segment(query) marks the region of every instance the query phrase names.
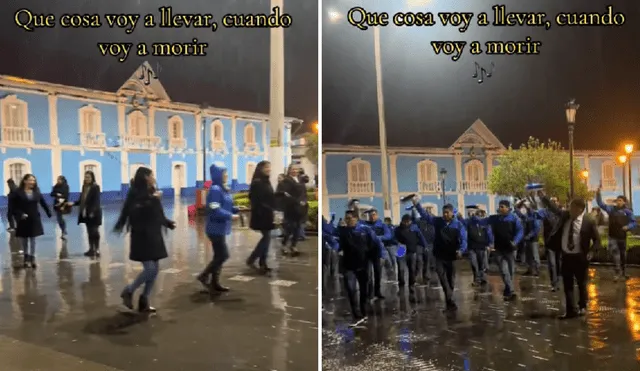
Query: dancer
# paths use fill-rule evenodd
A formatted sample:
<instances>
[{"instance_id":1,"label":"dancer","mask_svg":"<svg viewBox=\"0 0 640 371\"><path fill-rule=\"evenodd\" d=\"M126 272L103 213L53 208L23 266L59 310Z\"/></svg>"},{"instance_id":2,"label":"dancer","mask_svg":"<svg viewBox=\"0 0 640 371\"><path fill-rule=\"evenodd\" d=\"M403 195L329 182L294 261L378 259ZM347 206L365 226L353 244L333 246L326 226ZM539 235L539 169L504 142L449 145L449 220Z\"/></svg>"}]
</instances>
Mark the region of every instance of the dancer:
<instances>
[{"instance_id":1,"label":"dancer","mask_svg":"<svg viewBox=\"0 0 640 371\"><path fill-rule=\"evenodd\" d=\"M253 269L255 261L259 259L259 266L261 271L266 274L270 271L267 261L271 239L271 231L276 228L274 222L275 200L274 191L269 179L271 172L271 166L269 161L261 161L257 165L253 175L249 191L249 197L251 205L251 213L250 228L261 233L262 237L245 263Z\"/></svg>"},{"instance_id":2,"label":"dancer","mask_svg":"<svg viewBox=\"0 0 640 371\"><path fill-rule=\"evenodd\" d=\"M481 224L491 227L494 239L494 248L505 288L503 294L505 301L513 301L517 297L514 291L515 265L515 256L517 252L517 248L524 236L523 228L519 217L514 214L511 210L511 203L507 200L501 200L499 203L498 214L491 215L487 218L481 220Z\"/></svg>"},{"instance_id":3,"label":"dancer","mask_svg":"<svg viewBox=\"0 0 640 371\"><path fill-rule=\"evenodd\" d=\"M555 213L550 211L550 209L545 207L536 211L538 217L542 219L543 227L543 237L548 268L552 292L559 290L559 286L561 269L561 246L553 241L552 237L557 233L560 227L560 217ZM557 198L552 197L547 201L556 209L561 209Z\"/></svg>"},{"instance_id":4,"label":"dancer","mask_svg":"<svg viewBox=\"0 0 640 371\"><path fill-rule=\"evenodd\" d=\"M347 210L345 214L343 226L338 227L337 232L342 263L343 277L347 295L354 320L354 326L366 320L367 311L368 293L370 270L370 257L372 251L379 251L379 242L374 232L369 227L364 224L359 222L358 214L352 210ZM356 295L356 290L359 290L359 301Z\"/></svg>"},{"instance_id":5,"label":"dancer","mask_svg":"<svg viewBox=\"0 0 640 371\"><path fill-rule=\"evenodd\" d=\"M527 267L527 271L522 275L527 276L539 276L540 257L539 254L539 245L538 241L541 225L539 215L532 210L532 206L528 200L521 200L516 205L515 212L521 219L523 223L524 233L524 256Z\"/></svg>"},{"instance_id":6,"label":"dancer","mask_svg":"<svg viewBox=\"0 0 640 371\"><path fill-rule=\"evenodd\" d=\"M486 257L489 248L493 243L493 235L490 228L481 224L481 220L478 215L480 209L474 205L470 205L465 208L469 211L470 217L464 222L467 229L469 258L472 269L474 280L472 286L483 286L487 284L486 275Z\"/></svg>"},{"instance_id":7,"label":"dancer","mask_svg":"<svg viewBox=\"0 0 640 371\"><path fill-rule=\"evenodd\" d=\"M337 239L335 237L336 231L333 223L328 221L323 215L321 224L322 230L322 277L323 291L327 291L329 279L334 277L335 271L336 270L334 266L336 261L334 257L335 252L339 248Z\"/></svg>"},{"instance_id":8,"label":"dancer","mask_svg":"<svg viewBox=\"0 0 640 371\"><path fill-rule=\"evenodd\" d=\"M299 238L300 225L307 212L306 191L306 187L298 181L297 174L298 170L292 165L289 167L287 176L278 184L277 193L285 196L281 198L284 215L284 233L282 243L282 253L285 254L291 253L292 256L296 256L300 253L296 248ZM285 248L290 240L290 244L289 251Z\"/></svg>"},{"instance_id":9,"label":"dancer","mask_svg":"<svg viewBox=\"0 0 640 371\"><path fill-rule=\"evenodd\" d=\"M86 171L85 174L80 199L74 202L67 203L68 206L78 206L78 224L85 224L88 236L89 250L83 254L88 257L100 257L100 237L99 228L102 224L101 192L100 187L96 182L95 175L92 171Z\"/></svg>"},{"instance_id":10,"label":"dancer","mask_svg":"<svg viewBox=\"0 0 640 371\"><path fill-rule=\"evenodd\" d=\"M426 212L419 203L417 199L413 199L414 205L421 218L435 227L434 255L436 268L436 272L440 281L445 297L447 310L457 310L457 306L453 298L453 294L455 285L455 270L454 261L459 258L467 250L467 232L463 223L458 220L451 204L444 205L442 209L443 213L443 217L435 217Z\"/></svg>"},{"instance_id":11,"label":"dancer","mask_svg":"<svg viewBox=\"0 0 640 371\"><path fill-rule=\"evenodd\" d=\"M615 270L614 283L620 279L626 280L630 277L626 273L626 264L627 232L636 227L636 222L632 212L627 206L627 198L621 195L616 198L614 206L607 205L603 202L601 193L602 185L600 185L596 193L596 200L599 207L609 215L608 240L608 247L612 255L615 266Z\"/></svg>"},{"instance_id":12,"label":"dancer","mask_svg":"<svg viewBox=\"0 0 640 371\"><path fill-rule=\"evenodd\" d=\"M367 226L373 230L377 237L381 246L380 251L373 250L370 259L372 267L373 277L373 293L375 297L381 300L385 298L384 297L381 292L382 271L381 258L387 254L387 246L392 246L394 241L393 236L385 223L379 219L377 210L373 208L364 212L368 215L368 220L364 222Z\"/></svg>"},{"instance_id":13,"label":"dancer","mask_svg":"<svg viewBox=\"0 0 640 371\"><path fill-rule=\"evenodd\" d=\"M61 230L61 239L66 240L67 231L64 216L70 209L67 205L69 196L69 187L66 179L64 176L59 176L57 179L57 183L53 187L50 196L54 198L53 208L56 214L56 219L59 226Z\"/></svg>"},{"instance_id":14,"label":"dancer","mask_svg":"<svg viewBox=\"0 0 640 371\"><path fill-rule=\"evenodd\" d=\"M37 185L37 181L34 175L30 174L26 174L22 179L18 188L12 196L11 205L13 216L17 222L16 237L21 238L24 256L23 268L37 268L35 259L36 237L40 236L44 234L43 226L38 208L38 204L43 208L47 216L51 218L51 212L42 195Z\"/></svg>"},{"instance_id":15,"label":"dancer","mask_svg":"<svg viewBox=\"0 0 640 371\"><path fill-rule=\"evenodd\" d=\"M395 229L394 234L395 241L406 249L404 257L398 257L398 285L401 293L405 287L405 271L408 279L410 297L410 301L415 301L416 269L418 246L422 246L423 250L426 245L426 241L422 233L416 224L412 223L412 217L408 214L404 214L401 220L401 224Z\"/></svg>"},{"instance_id":16,"label":"dancer","mask_svg":"<svg viewBox=\"0 0 640 371\"><path fill-rule=\"evenodd\" d=\"M600 246L600 238L595 220L585 215L586 203L580 199L575 199L570 202L569 211L562 211L556 206L540 191L539 194L545 207L558 216L561 230L553 235L554 243L559 245L562 252L562 273L565 298L565 314L559 318L566 319L587 315L587 306L588 296L587 289L589 260L593 251ZM578 310L576 310L574 298L574 278L577 284L579 294L578 305Z\"/></svg>"},{"instance_id":17,"label":"dancer","mask_svg":"<svg viewBox=\"0 0 640 371\"><path fill-rule=\"evenodd\" d=\"M121 294L124 306L133 310L133 294L143 283L145 286L138 300L138 311L142 313L153 313L157 310L150 305L149 298L159 271L159 260L166 258L168 255L163 237L163 227L175 230L175 222L166 218L159 198L153 194L155 181L152 170L145 167L139 167L135 173L133 185L130 189L114 229L116 233L121 233L127 225L130 226L130 247L129 260L141 262L143 270L131 284L125 287Z\"/></svg>"},{"instance_id":18,"label":"dancer","mask_svg":"<svg viewBox=\"0 0 640 371\"><path fill-rule=\"evenodd\" d=\"M212 245L213 251L213 259L197 278L213 296L221 293L229 291L229 288L221 285L220 280L221 272L223 265L229 258L229 250L226 242L226 238L231 232L233 215L237 214L238 210L233 204L233 199L227 187L228 179L227 168L210 165L210 172L212 183L207 196L207 214L206 233Z\"/></svg>"},{"instance_id":19,"label":"dancer","mask_svg":"<svg viewBox=\"0 0 640 371\"><path fill-rule=\"evenodd\" d=\"M7 195L7 219L9 227L8 227L7 231L11 233L15 231L16 224L16 220L13 213L13 204L12 200L14 200L14 196L18 188L14 180L10 178L7 180L7 184L9 191Z\"/></svg>"},{"instance_id":20,"label":"dancer","mask_svg":"<svg viewBox=\"0 0 640 371\"><path fill-rule=\"evenodd\" d=\"M413 205L410 205L404 209L411 212L412 222L419 227L418 228L421 232L426 242L425 247L419 246L418 247L416 269L416 277L422 280L423 284L427 285L431 283L432 274L434 270L433 246L435 237L435 231L433 226L421 218ZM431 213L428 209L427 212Z\"/></svg>"}]
</instances>

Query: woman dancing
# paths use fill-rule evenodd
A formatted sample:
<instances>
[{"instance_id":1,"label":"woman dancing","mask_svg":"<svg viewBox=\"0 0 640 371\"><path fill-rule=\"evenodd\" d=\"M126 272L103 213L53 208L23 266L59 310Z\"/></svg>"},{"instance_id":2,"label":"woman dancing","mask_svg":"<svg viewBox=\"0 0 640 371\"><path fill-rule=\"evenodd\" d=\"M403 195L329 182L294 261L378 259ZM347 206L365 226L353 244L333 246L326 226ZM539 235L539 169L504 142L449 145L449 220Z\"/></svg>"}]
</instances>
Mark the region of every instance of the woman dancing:
<instances>
[{"instance_id":1,"label":"woman dancing","mask_svg":"<svg viewBox=\"0 0 640 371\"><path fill-rule=\"evenodd\" d=\"M42 207L49 218L52 216L49 208L41 194L38 188L35 176L31 174L26 174L22 179L18 188L12 196L12 209L14 218L17 222L16 237L20 238L22 243L24 256L24 268L36 268L35 256L36 238L44 234L42 222L38 208L38 204Z\"/></svg>"},{"instance_id":2,"label":"woman dancing","mask_svg":"<svg viewBox=\"0 0 640 371\"><path fill-rule=\"evenodd\" d=\"M84 182L82 188L81 196L79 200L75 202L70 202L66 205L73 206L79 206L78 224L85 224L88 236L89 250L83 254L89 257L100 257L100 252L99 248L100 244L100 237L99 228L102 224L101 193L100 186L96 183L95 174L91 171L86 171L84 177Z\"/></svg>"},{"instance_id":3,"label":"woman dancing","mask_svg":"<svg viewBox=\"0 0 640 371\"><path fill-rule=\"evenodd\" d=\"M53 197L54 201L53 207L56 214L56 219L59 226L61 230L61 239L66 240L67 231L66 230L66 223L64 219L64 215L68 209L69 186L65 177L60 175L57 179L57 183L53 187L50 196Z\"/></svg>"},{"instance_id":4,"label":"woman dancing","mask_svg":"<svg viewBox=\"0 0 640 371\"><path fill-rule=\"evenodd\" d=\"M267 264L267 260L271 239L271 231L275 228L274 221L275 198L273 188L270 182L271 166L269 161L261 161L257 165L252 178L249 193L249 197L251 205L251 213L250 228L261 233L262 237L245 263L253 269L255 261L259 259L260 270L264 273L268 273L270 269Z\"/></svg>"},{"instance_id":5,"label":"woman dancing","mask_svg":"<svg viewBox=\"0 0 640 371\"><path fill-rule=\"evenodd\" d=\"M114 232L121 233L128 224L130 231L130 260L142 263L143 270L131 284L125 287L121 294L124 306L133 310L133 296L136 290L144 283L144 289L138 300L138 310L142 313L152 313L157 310L149 305L149 297L158 274L160 260L168 257L162 233L164 227L175 230L175 222L166 218L160 200L155 194L155 181L152 170L141 166L135 173L133 185L130 189L118 220L114 228Z\"/></svg>"}]
</instances>

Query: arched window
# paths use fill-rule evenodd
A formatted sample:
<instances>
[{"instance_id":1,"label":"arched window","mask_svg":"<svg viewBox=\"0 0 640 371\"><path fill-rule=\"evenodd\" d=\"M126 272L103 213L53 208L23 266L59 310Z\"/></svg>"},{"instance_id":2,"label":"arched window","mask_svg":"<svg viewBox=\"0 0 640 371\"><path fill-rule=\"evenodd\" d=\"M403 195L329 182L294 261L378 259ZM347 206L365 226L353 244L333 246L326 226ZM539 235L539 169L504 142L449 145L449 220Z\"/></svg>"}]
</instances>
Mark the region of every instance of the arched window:
<instances>
[{"instance_id":1,"label":"arched window","mask_svg":"<svg viewBox=\"0 0 640 371\"><path fill-rule=\"evenodd\" d=\"M246 165L246 184L250 184L254 173L256 168L256 163L254 162L248 162Z\"/></svg>"},{"instance_id":2,"label":"arched window","mask_svg":"<svg viewBox=\"0 0 640 371\"><path fill-rule=\"evenodd\" d=\"M84 181L85 172L89 171L93 172L95 176L97 184L102 187L103 186L102 181L102 174L101 163L97 161L93 160L87 160L79 162L79 170L80 190L82 189L82 185Z\"/></svg>"},{"instance_id":3,"label":"arched window","mask_svg":"<svg viewBox=\"0 0 640 371\"><path fill-rule=\"evenodd\" d=\"M2 141L6 144L33 144L33 130L29 128L28 121L28 106L26 102L17 98L15 95L8 95L0 101L0 121L2 124Z\"/></svg>"},{"instance_id":4,"label":"arched window","mask_svg":"<svg viewBox=\"0 0 640 371\"><path fill-rule=\"evenodd\" d=\"M486 191L486 184L485 180L484 167L481 161L477 160L471 160L466 162L464 166L464 174L465 178L462 182L461 187L459 187L461 191L478 192L482 192Z\"/></svg>"},{"instance_id":5,"label":"arched window","mask_svg":"<svg viewBox=\"0 0 640 371\"><path fill-rule=\"evenodd\" d=\"M80 133L87 133L94 134L101 133L101 112L96 108L90 104L83 107L78 110L79 114Z\"/></svg>"},{"instance_id":6,"label":"arched window","mask_svg":"<svg viewBox=\"0 0 640 371\"><path fill-rule=\"evenodd\" d=\"M601 179L603 189L610 190L615 190L617 187L617 183L615 175L615 164L612 160L607 160L602 163L601 174L602 174Z\"/></svg>"},{"instance_id":7,"label":"arched window","mask_svg":"<svg viewBox=\"0 0 640 371\"><path fill-rule=\"evenodd\" d=\"M169 138L172 139L183 139L183 120L178 116L174 116L170 118L168 122L169 126Z\"/></svg>"},{"instance_id":8,"label":"arched window","mask_svg":"<svg viewBox=\"0 0 640 371\"><path fill-rule=\"evenodd\" d=\"M148 137L147 119L145 115L141 111L137 110L132 112L128 116L128 135L138 137Z\"/></svg>"},{"instance_id":9,"label":"arched window","mask_svg":"<svg viewBox=\"0 0 640 371\"><path fill-rule=\"evenodd\" d=\"M439 191L438 169L436 163L430 160L425 160L418 162L417 166L418 182L418 187L419 193L434 193Z\"/></svg>"},{"instance_id":10,"label":"arched window","mask_svg":"<svg viewBox=\"0 0 640 371\"><path fill-rule=\"evenodd\" d=\"M226 149L226 144L224 138L224 126L221 120L216 120L212 122L211 128L211 133L212 149L216 150Z\"/></svg>"},{"instance_id":11,"label":"arched window","mask_svg":"<svg viewBox=\"0 0 640 371\"><path fill-rule=\"evenodd\" d=\"M255 145L256 143L256 136L255 127L253 124L249 123L248 125L247 123L244 129L244 144L247 145Z\"/></svg>"},{"instance_id":12,"label":"arched window","mask_svg":"<svg viewBox=\"0 0 640 371\"><path fill-rule=\"evenodd\" d=\"M371 166L369 162L357 158L348 162L347 167L348 189L348 194L361 195L372 195L375 193L374 184L371 180L372 175L371 172Z\"/></svg>"},{"instance_id":13,"label":"arched window","mask_svg":"<svg viewBox=\"0 0 640 371\"><path fill-rule=\"evenodd\" d=\"M27 159L21 158L9 158L4 161L3 165L3 169L5 184L5 194L7 194L9 190L6 181L9 179L13 179L18 185L22 179L24 175L32 173L31 167L31 163Z\"/></svg>"}]
</instances>

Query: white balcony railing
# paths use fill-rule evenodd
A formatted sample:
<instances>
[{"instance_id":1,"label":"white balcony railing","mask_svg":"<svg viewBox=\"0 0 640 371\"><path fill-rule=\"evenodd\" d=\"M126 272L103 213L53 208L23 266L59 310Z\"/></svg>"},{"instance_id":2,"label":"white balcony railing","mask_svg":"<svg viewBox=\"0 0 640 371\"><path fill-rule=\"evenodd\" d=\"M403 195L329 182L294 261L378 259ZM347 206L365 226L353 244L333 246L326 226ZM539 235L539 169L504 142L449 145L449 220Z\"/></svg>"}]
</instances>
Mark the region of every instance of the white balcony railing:
<instances>
[{"instance_id":1,"label":"white balcony railing","mask_svg":"<svg viewBox=\"0 0 640 371\"><path fill-rule=\"evenodd\" d=\"M369 196L373 196L375 193L375 183L372 181L349 181L348 184L348 192L350 195Z\"/></svg>"},{"instance_id":2,"label":"white balcony railing","mask_svg":"<svg viewBox=\"0 0 640 371\"><path fill-rule=\"evenodd\" d=\"M486 192L487 190L487 182L485 181L461 181L458 185L458 191L461 192Z\"/></svg>"},{"instance_id":3,"label":"white balcony railing","mask_svg":"<svg viewBox=\"0 0 640 371\"><path fill-rule=\"evenodd\" d=\"M34 140L33 129L29 128L17 127L2 127L2 140L3 144L8 144L10 145L15 144L19 145L28 144L34 144Z\"/></svg>"},{"instance_id":4,"label":"white balcony railing","mask_svg":"<svg viewBox=\"0 0 640 371\"><path fill-rule=\"evenodd\" d=\"M617 181L614 177L613 179L603 179L601 180L602 184L602 188L605 190L610 190L612 191L617 189Z\"/></svg>"},{"instance_id":5,"label":"white balcony railing","mask_svg":"<svg viewBox=\"0 0 640 371\"><path fill-rule=\"evenodd\" d=\"M215 140L211 141L211 149L214 151L225 151L227 148L226 142L223 140Z\"/></svg>"},{"instance_id":6,"label":"white balcony railing","mask_svg":"<svg viewBox=\"0 0 640 371\"><path fill-rule=\"evenodd\" d=\"M102 148L106 147L106 138L104 133L80 133L80 142L83 147Z\"/></svg>"},{"instance_id":7,"label":"white balcony railing","mask_svg":"<svg viewBox=\"0 0 640 371\"><path fill-rule=\"evenodd\" d=\"M431 181L429 182L419 182L418 185L419 193L421 194L438 193L442 191L441 185L441 181Z\"/></svg>"},{"instance_id":8,"label":"white balcony railing","mask_svg":"<svg viewBox=\"0 0 640 371\"><path fill-rule=\"evenodd\" d=\"M150 150L156 149L160 146L161 142L161 138L154 136L142 136L126 135L122 137L123 146L127 148L133 149L137 149Z\"/></svg>"},{"instance_id":9,"label":"white balcony railing","mask_svg":"<svg viewBox=\"0 0 640 371\"><path fill-rule=\"evenodd\" d=\"M173 139L169 139L169 148L171 149L175 149L179 150L186 149L187 146L186 139L182 138L171 138Z\"/></svg>"}]
</instances>

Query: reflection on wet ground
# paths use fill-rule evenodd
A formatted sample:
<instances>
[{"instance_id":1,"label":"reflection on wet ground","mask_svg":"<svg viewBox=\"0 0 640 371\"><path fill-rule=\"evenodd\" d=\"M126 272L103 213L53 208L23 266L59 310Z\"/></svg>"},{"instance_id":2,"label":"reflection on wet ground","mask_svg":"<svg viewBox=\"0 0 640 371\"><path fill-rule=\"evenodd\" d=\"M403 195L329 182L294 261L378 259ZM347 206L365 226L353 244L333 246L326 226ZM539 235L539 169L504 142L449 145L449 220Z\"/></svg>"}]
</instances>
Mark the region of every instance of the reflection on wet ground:
<instances>
[{"instance_id":1,"label":"reflection on wet ground","mask_svg":"<svg viewBox=\"0 0 640 371\"><path fill-rule=\"evenodd\" d=\"M640 270L629 270L632 278L626 282L612 283L612 268L590 268L589 315L585 318L562 321L555 318L564 312L562 292L550 293L547 275L538 278L518 277L517 291L520 296L517 302L504 303L502 299L502 286L500 276L490 275L490 287L485 290L471 288L472 276L466 261L458 264L457 290L455 294L459 309L455 315L445 315L443 297L440 287L420 286L417 291L417 303L411 304L406 296L398 296L396 286L388 282L385 288L386 300L373 304L374 312L362 327L351 328L347 325L351 320L346 299L338 287L335 295L324 295L322 350L323 370L359 370L502 371L575 371L604 370L627 371L640 369Z\"/></svg>"},{"instance_id":2,"label":"reflection on wet ground","mask_svg":"<svg viewBox=\"0 0 640 371\"><path fill-rule=\"evenodd\" d=\"M185 204L164 201L167 215L177 221L177 229L166 236L170 257L161 262L161 271L152 296L152 304L160 310L156 316L149 318L120 312L119 295L124 285L132 280L141 269L139 264L128 262L128 237L110 234L119 210L117 205L105 206L100 260L92 260L81 255L87 250L86 233L83 226L75 226L75 216L68 216L69 234L67 243L63 243L53 220L44 220L46 235L37 239L38 268L34 273L14 268L22 263L19 244L5 233L0 238L3 247L0 251L0 370L21 371L45 370L49 371L138 370L170 371L185 370L308 370L317 368L317 239L313 238L299 245L303 254L296 258L272 258L272 277L254 276L243 264L259 238L259 234L246 230L235 230L229 240L231 256L223 273L223 283L233 290L212 303L206 295L198 294L199 287L193 277L211 258L211 249L201 223L189 225Z\"/></svg>"}]
</instances>

